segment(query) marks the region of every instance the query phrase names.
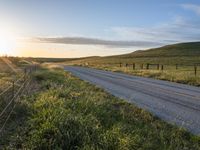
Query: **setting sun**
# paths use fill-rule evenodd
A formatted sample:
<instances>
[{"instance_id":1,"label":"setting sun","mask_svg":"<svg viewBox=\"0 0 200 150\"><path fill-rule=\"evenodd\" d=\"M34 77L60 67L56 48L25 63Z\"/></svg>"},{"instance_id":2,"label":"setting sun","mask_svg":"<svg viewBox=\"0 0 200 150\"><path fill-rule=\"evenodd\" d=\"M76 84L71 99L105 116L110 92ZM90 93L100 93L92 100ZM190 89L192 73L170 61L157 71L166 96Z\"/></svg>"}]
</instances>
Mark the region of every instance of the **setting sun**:
<instances>
[{"instance_id":1,"label":"setting sun","mask_svg":"<svg viewBox=\"0 0 200 150\"><path fill-rule=\"evenodd\" d=\"M16 35L6 30L2 29L0 31L0 55L13 55L14 53L14 51L16 47L17 42L16 39L17 41Z\"/></svg>"}]
</instances>

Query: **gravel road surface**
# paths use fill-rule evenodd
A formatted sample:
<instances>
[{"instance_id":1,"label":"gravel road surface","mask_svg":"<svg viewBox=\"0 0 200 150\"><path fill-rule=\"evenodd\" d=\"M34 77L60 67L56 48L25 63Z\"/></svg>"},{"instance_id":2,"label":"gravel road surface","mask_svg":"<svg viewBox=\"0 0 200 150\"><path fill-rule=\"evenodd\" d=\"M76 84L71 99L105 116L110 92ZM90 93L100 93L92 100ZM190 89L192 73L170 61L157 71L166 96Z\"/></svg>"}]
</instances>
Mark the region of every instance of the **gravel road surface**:
<instances>
[{"instance_id":1,"label":"gravel road surface","mask_svg":"<svg viewBox=\"0 0 200 150\"><path fill-rule=\"evenodd\" d=\"M88 68L82 67L68 66L64 66L65 70L70 72L74 75L80 78L98 86L104 89L110 93L116 96L124 99L136 105L149 111L160 118L171 123L185 128L195 134L200 135L200 88L181 84L141 77L133 76L124 74Z\"/></svg>"}]
</instances>

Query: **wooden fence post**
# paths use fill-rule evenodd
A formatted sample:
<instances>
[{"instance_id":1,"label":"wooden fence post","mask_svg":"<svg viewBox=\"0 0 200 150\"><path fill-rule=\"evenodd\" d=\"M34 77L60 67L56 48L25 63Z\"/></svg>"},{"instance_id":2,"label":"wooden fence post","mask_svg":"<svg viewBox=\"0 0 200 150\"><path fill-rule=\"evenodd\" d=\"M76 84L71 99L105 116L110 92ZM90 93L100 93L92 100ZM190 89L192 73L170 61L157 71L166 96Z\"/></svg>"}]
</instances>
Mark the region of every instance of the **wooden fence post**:
<instances>
[{"instance_id":1,"label":"wooden fence post","mask_svg":"<svg viewBox=\"0 0 200 150\"><path fill-rule=\"evenodd\" d=\"M146 68L148 71L149 67L149 63L148 62Z\"/></svg>"},{"instance_id":2,"label":"wooden fence post","mask_svg":"<svg viewBox=\"0 0 200 150\"><path fill-rule=\"evenodd\" d=\"M135 70L135 63L133 63L133 70Z\"/></svg>"},{"instance_id":3,"label":"wooden fence post","mask_svg":"<svg viewBox=\"0 0 200 150\"><path fill-rule=\"evenodd\" d=\"M141 64L141 69L143 69L143 64Z\"/></svg>"},{"instance_id":4,"label":"wooden fence post","mask_svg":"<svg viewBox=\"0 0 200 150\"><path fill-rule=\"evenodd\" d=\"M194 68L195 78L197 74L197 67L198 66L194 65Z\"/></svg>"},{"instance_id":5,"label":"wooden fence post","mask_svg":"<svg viewBox=\"0 0 200 150\"><path fill-rule=\"evenodd\" d=\"M126 67L128 67L128 64L126 62Z\"/></svg>"},{"instance_id":6,"label":"wooden fence post","mask_svg":"<svg viewBox=\"0 0 200 150\"><path fill-rule=\"evenodd\" d=\"M15 84L13 80L12 82L12 94L13 98L15 94Z\"/></svg>"},{"instance_id":7,"label":"wooden fence post","mask_svg":"<svg viewBox=\"0 0 200 150\"><path fill-rule=\"evenodd\" d=\"M157 66L157 70L159 70L160 65L158 63Z\"/></svg>"},{"instance_id":8,"label":"wooden fence post","mask_svg":"<svg viewBox=\"0 0 200 150\"><path fill-rule=\"evenodd\" d=\"M176 64L176 70L178 70L178 64Z\"/></svg>"},{"instance_id":9,"label":"wooden fence post","mask_svg":"<svg viewBox=\"0 0 200 150\"><path fill-rule=\"evenodd\" d=\"M24 83L26 80L27 68L24 68Z\"/></svg>"},{"instance_id":10,"label":"wooden fence post","mask_svg":"<svg viewBox=\"0 0 200 150\"><path fill-rule=\"evenodd\" d=\"M122 67L122 63L120 61L120 67Z\"/></svg>"},{"instance_id":11,"label":"wooden fence post","mask_svg":"<svg viewBox=\"0 0 200 150\"><path fill-rule=\"evenodd\" d=\"M164 65L161 65L161 69L163 72L164 69Z\"/></svg>"},{"instance_id":12,"label":"wooden fence post","mask_svg":"<svg viewBox=\"0 0 200 150\"><path fill-rule=\"evenodd\" d=\"M27 71L26 67L25 69L24 67L24 73L26 76Z\"/></svg>"}]
</instances>

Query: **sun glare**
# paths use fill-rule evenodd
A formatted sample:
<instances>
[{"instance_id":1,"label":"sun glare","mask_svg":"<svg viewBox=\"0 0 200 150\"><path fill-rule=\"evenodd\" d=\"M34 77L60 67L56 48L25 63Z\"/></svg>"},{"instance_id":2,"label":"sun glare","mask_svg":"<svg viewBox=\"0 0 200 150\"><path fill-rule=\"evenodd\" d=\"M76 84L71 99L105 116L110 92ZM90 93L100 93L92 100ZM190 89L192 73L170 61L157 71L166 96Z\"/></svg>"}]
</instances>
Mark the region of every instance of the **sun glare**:
<instances>
[{"instance_id":1,"label":"sun glare","mask_svg":"<svg viewBox=\"0 0 200 150\"><path fill-rule=\"evenodd\" d=\"M14 55L14 51L16 46L17 41L16 43L16 36L12 33L6 30L2 29L0 29L0 55Z\"/></svg>"}]
</instances>

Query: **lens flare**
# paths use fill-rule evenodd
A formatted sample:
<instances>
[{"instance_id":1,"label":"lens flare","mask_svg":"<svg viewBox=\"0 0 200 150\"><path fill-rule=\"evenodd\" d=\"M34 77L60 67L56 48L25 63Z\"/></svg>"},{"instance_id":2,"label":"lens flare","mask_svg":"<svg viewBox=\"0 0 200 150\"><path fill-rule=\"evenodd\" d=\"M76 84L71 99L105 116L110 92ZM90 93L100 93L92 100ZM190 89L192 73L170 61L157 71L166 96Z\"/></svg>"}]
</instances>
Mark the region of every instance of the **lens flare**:
<instances>
[{"instance_id":1,"label":"lens flare","mask_svg":"<svg viewBox=\"0 0 200 150\"><path fill-rule=\"evenodd\" d=\"M4 29L1 29L0 32L0 55L14 55L15 47L16 49L17 39L14 33L8 31Z\"/></svg>"}]
</instances>

